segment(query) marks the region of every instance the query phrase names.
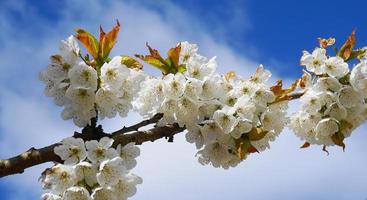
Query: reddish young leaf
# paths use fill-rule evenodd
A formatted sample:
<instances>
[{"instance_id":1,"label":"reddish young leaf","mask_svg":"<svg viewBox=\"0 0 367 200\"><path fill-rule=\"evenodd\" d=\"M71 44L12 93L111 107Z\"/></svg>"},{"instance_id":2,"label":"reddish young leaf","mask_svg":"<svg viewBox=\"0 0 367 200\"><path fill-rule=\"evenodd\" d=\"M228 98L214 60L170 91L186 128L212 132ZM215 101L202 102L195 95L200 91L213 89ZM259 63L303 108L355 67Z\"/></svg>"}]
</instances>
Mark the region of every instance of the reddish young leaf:
<instances>
[{"instance_id":1,"label":"reddish young leaf","mask_svg":"<svg viewBox=\"0 0 367 200\"><path fill-rule=\"evenodd\" d=\"M278 102L286 100L290 100L292 99L288 94L292 92L296 89L298 84L300 81L300 79L297 79L296 81L292 83L292 84L289 88L283 89L282 86L283 88L282 80L278 80L276 85L275 85L271 87L270 86L270 90L275 94L276 98L275 103Z\"/></svg>"},{"instance_id":2,"label":"reddish young leaf","mask_svg":"<svg viewBox=\"0 0 367 200\"><path fill-rule=\"evenodd\" d=\"M117 24L113 27L111 31L110 31L106 34L103 30L101 26L100 29L100 35L99 48L98 55L100 60L105 60L108 56L111 50L116 43L118 34L120 30L120 25L118 20L117 19Z\"/></svg>"},{"instance_id":3,"label":"reddish young leaf","mask_svg":"<svg viewBox=\"0 0 367 200\"><path fill-rule=\"evenodd\" d=\"M90 33L82 29L77 29L76 32L76 37L83 45L92 56L95 59L99 58L98 57L98 53L99 43L95 37Z\"/></svg>"},{"instance_id":4,"label":"reddish young leaf","mask_svg":"<svg viewBox=\"0 0 367 200\"><path fill-rule=\"evenodd\" d=\"M166 60L162 58L158 51L159 50L154 49L147 44L149 43L146 43L146 47L147 46L150 53L150 55L140 55L136 54L135 56L140 59L152 65L160 70L165 75L171 72L171 66Z\"/></svg>"},{"instance_id":5,"label":"reddish young leaf","mask_svg":"<svg viewBox=\"0 0 367 200\"><path fill-rule=\"evenodd\" d=\"M299 148L308 148L310 145L310 143L306 142Z\"/></svg>"},{"instance_id":6,"label":"reddish young leaf","mask_svg":"<svg viewBox=\"0 0 367 200\"><path fill-rule=\"evenodd\" d=\"M337 55L345 60L349 60L347 59L351 56L355 43L355 30L353 30L351 34L350 34L348 38L339 51Z\"/></svg>"},{"instance_id":7,"label":"reddish young leaf","mask_svg":"<svg viewBox=\"0 0 367 200\"><path fill-rule=\"evenodd\" d=\"M181 43L178 43L180 44L175 47L170 49L167 54L168 55L168 59L169 59L176 69L178 69L179 63L179 58L181 50Z\"/></svg>"}]
</instances>

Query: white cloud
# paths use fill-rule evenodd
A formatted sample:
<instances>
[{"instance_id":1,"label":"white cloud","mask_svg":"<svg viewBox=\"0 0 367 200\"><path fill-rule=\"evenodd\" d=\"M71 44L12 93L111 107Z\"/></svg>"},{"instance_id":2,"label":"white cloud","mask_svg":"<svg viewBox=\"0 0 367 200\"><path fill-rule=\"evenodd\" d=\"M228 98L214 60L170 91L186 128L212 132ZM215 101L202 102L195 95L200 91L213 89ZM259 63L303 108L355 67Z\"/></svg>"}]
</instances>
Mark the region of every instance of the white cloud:
<instances>
[{"instance_id":1,"label":"white cloud","mask_svg":"<svg viewBox=\"0 0 367 200\"><path fill-rule=\"evenodd\" d=\"M245 76L253 72L258 62L250 59L244 54L236 52L225 43L216 39L208 32L201 30L198 20L169 2L161 3L164 14L133 1L129 2L105 1L67 1L67 5L62 11L62 19L51 27L47 26L37 25L43 36L39 38L30 38L25 33L15 40L9 40L16 30L0 15L0 22L6 43L0 49L0 64L3 72L0 76L2 81L18 78L14 85L2 85L0 92L0 124L1 128L0 141L0 157L13 155L34 145L39 147L57 141L66 135L71 134L74 128L71 121L62 121L59 115L60 109L56 109L50 99L42 96L42 86L36 79L38 71L47 64L49 54L56 51L59 40L68 36L75 27L83 27L95 31L101 22L107 28L112 26L116 18L120 19L122 26L119 42L113 54L122 54L143 53L147 51L144 45L146 41L163 52L180 40L187 40L198 43L203 54L210 56L218 56L221 73L234 69ZM331 156L326 156L319 148L313 147L306 150L297 150L302 143L287 130L272 145L272 149L258 155L254 155L234 169L229 170L213 169L212 167L199 165L194 156L196 152L194 146L185 142L183 134L176 137L174 143L168 143L164 140L152 143L147 143L142 146L142 154L139 158L138 165L134 172L143 177L144 183L138 187L138 194L132 199L246 199L292 199L324 197L328 199L362 199L367 197L365 185L367 184L365 168L367 164L365 157L362 153L365 148L366 135L360 133L367 129L364 125L356 131L355 136L347 140L348 147L344 154L338 149L331 149ZM37 179L42 169L48 164L27 170L24 174L5 178L3 183L9 183L15 190L13 199L27 199L40 194L40 188ZM104 120L105 129L110 131L140 120L139 115L133 114L125 119ZM26 16L32 19L39 19L37 13L31 12ZM23 12L27 9L23 4L16 4L15 7ZM39 41L26 43L32 39ZM20 53L23 59L17 58ZM152 72L151 68L147 67L148 71Z\"/></svg>"}]
</instances>

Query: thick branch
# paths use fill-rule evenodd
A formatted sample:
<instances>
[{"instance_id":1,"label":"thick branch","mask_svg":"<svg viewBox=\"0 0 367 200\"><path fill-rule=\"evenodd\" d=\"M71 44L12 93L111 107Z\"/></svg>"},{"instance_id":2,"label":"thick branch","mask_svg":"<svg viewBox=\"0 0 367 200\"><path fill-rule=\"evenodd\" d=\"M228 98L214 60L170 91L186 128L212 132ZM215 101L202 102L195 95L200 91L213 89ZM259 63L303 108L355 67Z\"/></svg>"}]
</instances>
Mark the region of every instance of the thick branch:
<instances>
[{"instance_id":1,"label":"thick branch","mask_svg":"<svg viewBox=\"0 0 367 200\"><path fill-rule=\"evenodd\" d=\"M137 130L141 127L157 122L162 116L156 116L151 119L143 121L137 124L130 127L126 127L122 129L111 134L107 134L97 128L95 131L86 131L81 134L75 132L74 137L82 138L86 141L91 140L97 140L105 136L112 137L115 141L113 145L115 148L118 144L125 145L132 142L138 145L148 141L154 141L161 138L168 138L171 142L174 135L185 130L185 128L180 127L176 124L159 127L155 127L151 129L143 131L137 131L127 134L123 134L133 130ZM23 173L25 169L34 166L44 163L53 161L56 162L62 162L58 156L54 153L53 149L61 143L56 143L39 149L32 148L25 152L15 157L4 160L0 160L0 177L6 176L19 173Z\"/></svg>"}]
</instances>

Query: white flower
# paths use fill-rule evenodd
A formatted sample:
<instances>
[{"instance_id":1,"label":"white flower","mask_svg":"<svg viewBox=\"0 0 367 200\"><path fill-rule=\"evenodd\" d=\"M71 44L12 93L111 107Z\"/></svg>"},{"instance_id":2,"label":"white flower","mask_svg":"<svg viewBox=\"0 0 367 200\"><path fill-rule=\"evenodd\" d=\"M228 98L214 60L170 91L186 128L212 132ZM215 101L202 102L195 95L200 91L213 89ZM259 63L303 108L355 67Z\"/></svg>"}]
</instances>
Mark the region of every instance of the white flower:
<instances>
[{"instance_id":1,"label":"white flower","mask_svg":"<svg viewBox=\"0 0 367 200\"><path fill-rule=\"evenodd\" d=\"M73 168L70 166L59 164L57 164L51 168L46 170L41 178L44 190L45 189L50 189L57 194L61 194L68 188L72 186L76 183L76 177L74 173Z\"/></svg>"},{"instance_id":2,"label":"white flower","mask_svg":"<svg viewBox=\"0 0 367 200\"><path fill-rule=\"evenodd\" d=\"M203 150L200 150L197 154L199 157L199 162L204 165L205 164L211 163L214 167L219 167L225 164L231 160L233 155L233 154L230 153L229 149L234 146L233 140L228 137L223 137L223 139L219 141L211 143L206 145Z\"/></svg>"},{"instance_id":3,"label":"white flower","mask_svg":"<svg viewBox=\"0 0 367 200\"><path fill-rule=\"evenodd\" d=\"M332 77L340 78L346 75L349 71L348 64L345 62L344 62L343 58L337 56L335 57L331 57L326 60L324 65L322 65L322 71Z\"/></svg>"},{"instance_id":4,"label":"white flower","mask_svg":"<svg viewBox=\"0 0 367 200\"><path fill-rule=\"evenodd\" d=\"M198 100L199 96L199 95L202 91L202 82L196 79L190 78L186 81L184 91L184 94L185 96L193 100Z\"/></svg>"},{"instance_id":5,"label":"white flower","mask_svg":"<svg viewBox=\"0 0 367 200\"><path fill-rule=\"evenodd\" d=\"M103 161L100 166L99 173L97 173L97 179L98 183L102 186L112 186L117 184L120 178L125 172L126 171L122 158L118 157L115 157L114 159L108 160Z\"/></svg>"},{"instance_id":6,"label":"white flower","mask_svg":"<svg viewBox=\"0 0 367 200\"><path fill-rule=\"evenodd\" d=\"M60 195L58 195L50 193L44 193L41 197L42 200L60 200L62 199Z\"/></svg>"},{"instance_id":7,"label":"white flower","mask_svg":"<svg viewBox=\"0 0 367 200\"><path fill-rule=\"evenodd\" d=\"M322 105L322 97L321 95L322 93L311 90L310 90L304 94L300 99L300 100L302 103L302 109L306 111L306 112L313 113L317 112L321 109Z\"/></svg>"},{"instance_id":8,"label":"white flower","mask_svg":"<svg viewBox=\"0 0 367 200\"><path fill-rule=\"evenodd\" d=\"M90 195L86 188L82 187L78 187L74 186L67 189L63 195L63 200L90 200Z\"/></svg>"},{"instance_id":9,"label":"white flower","mask_svg":"<svg viewBox=\"0 0 367 200\"><path fill-rule=\"evenodd\" d=\"M323 69L322 71L322 66L324 65L327 58L326 54L326 50L322 48L317 48L311 53L313 54L309 54L307 51L303 51L303 55L301 58L301 65L306 66L306 69L311 72L313 72L318 75L320 75L324 73Z\"/></svg>"},{"instance_id":10,"label":"white flower","mask_svg":"<svg viewBox=\"0 0 367 200\"><path fill-rule=\"evenodd\" d=\"M181 125L192 123L194 123L197 121L198 111L198 104L189 98L185 97L181 97L177 103L178 107L176 114L177 122Z\"/></svg>"},{"instance_id":11,"label":"white flower","mask_svg":"<svg viewBox=\"0 0 367 200\"><path fill-rule=\"evenodd\" d=\"M204 80L204 78L212 76L215 72L217 67L216 58L216 57L211 58L209 61L204 57L197 55L195 56L190 58L188 64L187 63L187 68L188 76L199 80Z\"/></svg>"},{"instance_id":12,"label":"white flower","mask_svg":"<svg viewBox=\"0 0 367 200\"><path fill-rule=\"evenodd\" d=\"M353 89L353 88L349 86L344 86L339 92L339 103L345 107L348 108L350 108L354 106L358 105L362 103L362 99L359 93Z\"/></svg>"},{"instance_id":13,"label":"white flower","mask_svg":"<svg viewBox=\"0 0 367 200\"><path fill-rule=\"evenodd\" d=\"M308 132L314 129L314 128L321 119L321 114L317 112L316 113L312 113L301 111L298 114L300 128L305 132Z\"/></svg>"},{"instance_id":14,"label":"white flower","mask_svg":"<svg viewBox=\"0 0 367 200\"><path fill-rule=\"evenodd\" d=\"M71 35L66 40L62 40L59 47L62 56L68 63L72 64L75 63L78 58L80 51L80 47L79 49L78 43L75 37Z\"/></svg>"},{"instance_id":15,"label":"white flower","mask_svg":"<svg viewBox=\"0 0 367 200\"><path fill-rule=\"evenodd\" d=\"M252 99L260 106L265 106L269 103L273 102L275 100L275 96L273 92L264 88L260 88L253 94Z\"/></svg>"},{"instance_id":16,"label":"white flower","mask_svg":"<svg viewBox=\"0 0 367 200\"><path fill-rule=\"evenodd\" d=\"M339 131L338 121L336 119L332 118L325 118L327 119L323 119L315 126L316 137L322 137L331 136Z\"/></svg>"},{"instance_id":17,"label":"white flower","mask_svg":"<svg viewBox=\"0 0 367 200\"><path fill-rule=\"evenodd\" d=\"M195 44L191 44L186 41L182 42L180 42L180 46L181 48L179 58L179 62L180 64L185 63L187 63L188 60L197 53L198 49L198 46Z\"/></svg>"},{"instance_id":18,"label":"white flower","mask_svg":"<svg viewBox=\"0 0 367 200\"><path fill-rule=\"evenodd\" d=\"M282 113L278 111L267 110L267 111L262 114L261 117L261 123L263 127L264 130L269 131L274 131L278 133L281 132L286 123L285 118L286 117L282 116Z\"/></svg>"},{"instance_id":19,"label":"white flower","mask_svg":"<svg viewBox=\"0 0 367 200\"><path fill-rule=\"evenodd\" d=\"M232 132L230 132L230 134L233 138L237 139L241 137L243 135L241 134L247 133L252 130L253 126L252 125L252 121L246 120L248 119L242 119L244 120L239 120L235 127L234 128Z\"/></svg>"},{"instance_id":20,"label":"white flower","mask_svg":"<svg viewBox=\"0 0 367 200\"><path fill-rule=\"evenodd\" d=\"M236 118L233 116L234 112L234 111L231 107L225 106L224 108L215 112L213 116L214 121L216 122L223 131L223 132L227 134L231 132L238 122Z\"/></svg>"},{"instance_id":21,"label":"white flower","mask_svg":"<svg viewBox=\"0 0 367 200\"><path fill-rule=\"evenodd\" d=\"M98 108L99 113L102 118L106 117L111 118L116 116L117 112L116 106L118 101L118 96L117 98L116 93L112 90L108 88L100 87L96 93L96 101Z\"/></svg>"},{"instance_id":22,"label":"white flower","mask_svg":"<svg viewBox=\"0 0 367 200\"><path fill-rule=\"evenodd\" d=\"M188 126L187 129L188 130L185 136L187 142L191 143L195 143L197 149L199 149L203 147L204 143L203 135L202 134L199 126L197 125L191 125L193 126Z\"/></svg>"},{"instance_id":23,"label":"white flower","mask_svg":"<svg viewBox=\"0 0 367 200\"><path fill-rule=\"evenodd\" d=\"M206 100L211 100L214 98L219 97L225 95L224 92L224 91L221 86L221 84L223 81L223 79L219 76L212 76L210 77L205 77L202 83L202 91L200 95L199 95L201 99Z\"/></svg>"},{"instance_id":24,"label":"white flower","mask_svg":"<svg viewBox=\"0 0 367 200\"><path fill-rule=\"evenodd\" d=\"M180 73L176 73L178 74L170 74L166 75L163 79L164 83L163 91L165 95L166 96L170 98L175 99L177 100L179 97L183 95L184 89L184 85L186 81L184 76Z\"/></svg>"},{"instance_id":25,"label":"white flower","mask_svg":"<svg viewBox=\"0 0 367 200\"><path fill-rule=\"evenodd\" d=\"M255 74L253 76L252 75L250 80L255 83L265 83L271 76L271 75L270 71L264 69L263 65L259 65L257 69L256 70Z\"/></svg>"},{"instance_id":26,"label":"white flower","mask_svg":"<svg viewBox=\"0 0 367 200\"><path fill-rule=\"evenodd\" d=\"M129 76L130 72L128 68L124 65L121 64L121 57L119 56L115 56L110 62L106 63L105 62L101 68L101 80L103 84L107 84L110 88L111 87L115 89L118 89L123 81L125 79Z\"/></svg>"},{"instance_id":27,"label":"white flower","mask_svg":"<svg viewBox=\"0 0 367 200\"><path fill-rule=\"evenodd\" d=\"M336 78L332 77L321 77L323 78L319 78L314 86L317 90L321 91L325 91L330 90L336 92L340 90L342 86L342 84Z\"/></svg>"},{"instance_id":28,"label":"white flower","mask_svg":"<svg viewBox=\"0 0 367 200\"><path fill-rule=\"evenodd\" d=\"M81 182L81 181L85 182L88 186L93 187L97 182L96 175L98 171L97 166L85 161L79 163L74 167L75 169L76 178L77 182Z\"/></svg>"},{"instance_id":29,"label":"white flower","mask_svg":"<svg viewBox=\"0 0 367 200\"><path fill-rule=\"evenodd\" d=\"M86 150L84 145L84 141L80 138L79 138L70 137L63 140L62 139L61 145L55 147L54 150L55 154L59 156L64 162L66 164L75 164L80 161L84 160L86 157Z\"/></svg>"},{"instance_id":30,"label":"white flower","mask_svg":"<svg viewBox=\"0 0 367 200\"><path fill-rule=\"evenodd\" d=\"M329 116L338 120L342 120L346 118L347 116L347 111L340 103L336 102L334 102L329 106L325 112L326 115L330 115Z\"/></svg>"},{"instance_id":31,"label":"white flower","mask_svg":"<svg viewBox=\"0 0 367 200\"><path fill-rule=\"evenodd\" d=\"M136 194L137 188L136 190L136 185L142 183L142 179L140 177L133 174L124 174L120 179L117 184L112 187L112 190L118 199L125 200L130 197L131 197Z\"/></svg>"},{"instance_id":32,"label":"white flower","mask_svg":"<svg viewBox=\"0 0 367 200\"><path fill-rule=\"evenodd\" d=\"M95 189L94 190L91 196L93 200L118 200L119 198L118 199L110 188L103 187L99 187Z\"/></svg>"},{"instance_id":33,"label":"white flower","mask_svg":"<svg viewBox=\"0 0 367 200\"><path fill-rule=\"evenodd\" d=\"M76 65L69 71L68 75L70 79L70 83L75 87L81 87L88 88L94 91L95 90L97 89L97 73L95 69L90 66L87 65L83 62L78 62L80 63Z\"/></svg>"},{"instance_id":34,"label":"white flower","mask_svg":"<svg viewBox=\"0 0 367 200\"><path fill-rule=\"evenodd\" d=\"M112 148L110 148L114 142L113 139L106 137L102 137L98 143L96 140L88 141L84 144L86 144L87 152L87 158L93 163L101 162L105 160L114 158L117 154L116 150Z\"/></svg>"},{"instance_id":35,"label":"white flower","mask_svg":"<svg viewBox=\"0 0 367 200\"><path fill-rule=\"evenodd\" d=\"M256 107L253 101L251 101L247 96L243 96L238 99L234 106L234 110L238 116L239 115L242 119L248 119L246 120L252 121L252 120L254 116L255 110L256 112Z\"/></svg>"},{"instance_id":36,"label":"white flower","mask_svg":"<svg viewBox=\"0 0 367 200\"><path fill-rule=\"evenodd\" d=\"M364 98L367 98L367 65L366 61L362 61L356 65L352 70L350 77L350 82L354 89L360 93Z\"/></svg>"},{"instance_id":37,"label":"white flower","mask_svg":"<svg viewBox=\"0 0 367 200\"><path fill-rule=\"evenodd\" d=\"M137 163L136 160L136 159L140 154L140 149L133 143L129 143L124 146L123 147L119 144L116 149L116 150L118 154L123 160L123 165L127 168L125 169L129 170L135 167Z\"/></svg>"},{"instance_id":38,"label":"white flower","mask_svg":"<svg viewBox=\"0 0 367 200\"><path fill-rule=\"evenodd\" d=\"M74 87L69 87L66 92L66 97L70 99L72 101L73 107L79 111L87 111L94 107L95 97L95 95L94 90L93 90L89 88L78 86Z\"/></svg>"}]
</instances>

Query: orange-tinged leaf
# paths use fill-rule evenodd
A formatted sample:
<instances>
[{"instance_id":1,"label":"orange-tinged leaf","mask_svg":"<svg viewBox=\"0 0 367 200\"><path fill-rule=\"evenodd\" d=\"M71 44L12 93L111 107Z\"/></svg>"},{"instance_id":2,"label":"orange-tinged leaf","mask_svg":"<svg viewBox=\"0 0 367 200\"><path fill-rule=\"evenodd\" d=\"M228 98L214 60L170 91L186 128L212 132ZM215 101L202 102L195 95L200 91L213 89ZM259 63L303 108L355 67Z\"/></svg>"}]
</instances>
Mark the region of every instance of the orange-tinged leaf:
<instances>
[{"instance_id":1,"label":"orange-tinged leaf","mask_svg":"<svg viewBox=\"0 0 367 200\"><path fill-rule=\"evenodd\" d=\"M123 64L127 66L129 68L141 70L143 69L143 65L135 59L129 56L127 56L123 55L122 57L121 55L121 64Z\"/></svg>"},{"instance_id":2,"label":"orange-tinged leaf","mask_svg":"<svg viewBox=\"0 0 367 200\"><path fill-rule=\"evenodd\" d=\"M160 70L165 75L171 72L171 65L163 58L161 56L158 51L159 50L154 49L147 44L149 43L146 43L146 47L147 46L150 53L150 55L142 55L136 54L135 56L140 59L154 66Z\"/></svg>"},{"instance_id":3,"label":"orange-tinged leaf","mask_svg":"<svg viewBox=\"0 0 367 200\"><path fill-rule=\"evenodd\" d=\"M230 71L228 72L224 75L224 76L227 81L231 79L232 78L236 77L236 73L234 71Z\"/></svg>"},{"instance_id":4,"label":"orange-tinged leaf","mask_svg":"<svg viewBox=\"0 0 367 200\"><path fill-rule=\"evenodd\" d=\"M310 143L306 142L299 148L306 148L310 147Z\"/></svg>"},{"instance_id":5,"label":"orange-tinged leaf","mask_svg":"<svg viewBox=\"0 0 367 200\"><path fill-rule=\"evenodd\" d=\"M275 102L278 102L286 100L291 100L292 98L293 97L287 95L294 91L297 87L297 86L300 81L300 79L298 79L294 82L293 82L289 88L283 89L283 85L282 80L278 80L276 85L275 85L271 87L270 86L270 90L275 94L276 98Z\"/></svg>"},{"instance_id":6,"label":"orange-tinged leaf","mask_svg":"<svg viewBox=\"0 0 367 200\"><path fill-rule=\"evenodd\" d=\"M83 45L92 56L95 59L99 58L98 57L98 53L99 43L95 37L90 33L82 29L76 29L76 37Z\"/></svg>"},{"instance_id":7,"label":"orange-tinged leaf","mask_svg":"<svg viewBox=\"0 0 367 200\"><path fill-rule=\"evenodd\" d=\"M179 58L181 50L181 43L178 44L180 45L178 45L174 48L172 48L168 51L167 56L168 54L168 58L174 66L176 68L178 68L179 64Z\"/></svg>"},{"instance_id":8,"label":"orange-tinged leaf","mask_svg":"<svg viewBox=\"0 0 367 200\"><path fill-rule=\"evenodd\" d=\"M252 145L248 148L247 152L250 153L261 153Z\"/></svg>"},{"instance_id":9,"label":"orange-tinged leaf","mask_svg":"<svg viewBox=\"0 0 367 200\"><path fill-rule=\"evenodd\" d=\"M321 48L327 48L327 47L335 44L335 38L331 37L327 39L323 38L318 38L318 41Z\"/></svg>"},{"instance_id":10,"label":"orange-tinged leaf","mask_svg":"<svg viewBox=\"0 0 367 200\"><path fill-rule=\"evenodd\" d=\"M265 135L269 132L267 131L266 131L260 128L254 128L248 133L248 137L250 141L256 141L261 139L265 137Z\"/></svg>"},{"instance_id":11,"label":"orange-tinged leaf","mask_svg":"<svg viewBox=\"0 0 367 200\"><path fill-rule=\"evenodd\" d=\"M351 34L350 34L348 38L339 51L337 55L345 60L346 60L351 56L355 43L355 30L353 30Z\"/></svg>"},{"instance_id":12,"label":"orange-tinged leaf","mask_svg":"<svg viewBox=\"0 0 367 200\"><path fill-rule=\"evenodd\" d=\"M112 29L112 30L107 33L104 32L101 26L100 29L100 34L99 49L98 53L99 59L104 60L107 58L111 50L116 43L118 34L120 30L120 25L118 20L117 19L117 23Z\"/></svg>"}]
</instances>

